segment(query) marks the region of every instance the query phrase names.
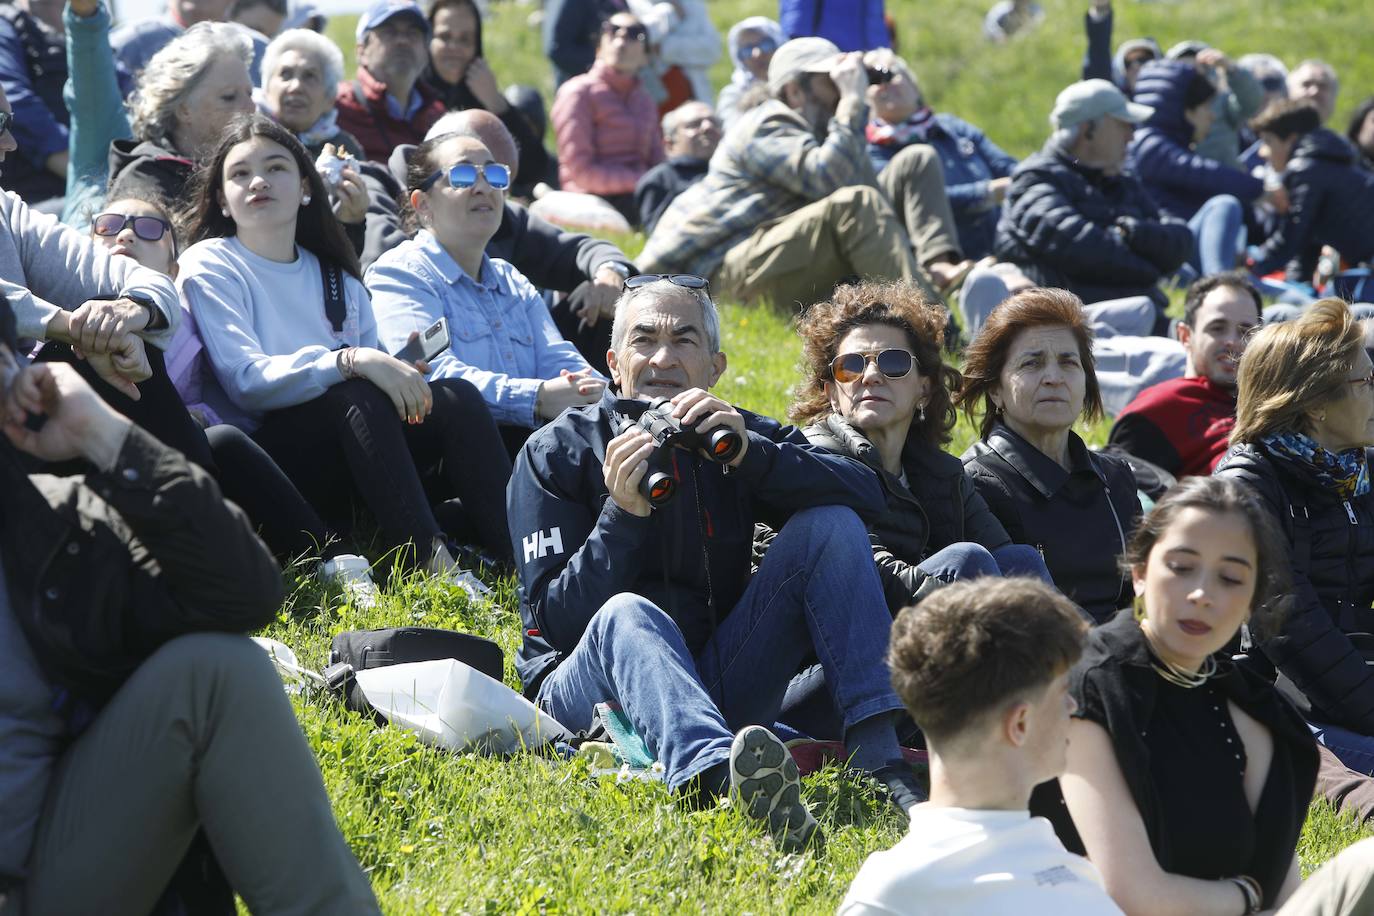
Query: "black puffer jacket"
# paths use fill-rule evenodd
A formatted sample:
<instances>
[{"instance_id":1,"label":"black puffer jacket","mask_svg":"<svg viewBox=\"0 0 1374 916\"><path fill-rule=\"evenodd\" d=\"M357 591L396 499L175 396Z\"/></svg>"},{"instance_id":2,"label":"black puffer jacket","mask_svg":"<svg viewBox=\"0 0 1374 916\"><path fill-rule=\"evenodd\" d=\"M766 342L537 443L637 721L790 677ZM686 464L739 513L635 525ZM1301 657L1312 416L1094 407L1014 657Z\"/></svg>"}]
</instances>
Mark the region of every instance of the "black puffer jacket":
<instances>
[{"instance_id":1,"label":"black puffer jacket","mask_svg":"<svg viewBox=\"0 0 1374 916\"><path fill-rule=\"evenodd\" d=\"M194 161L150 141L139 141L132 139L116 139L111 142L108 159L110 181L108 200L112 201L127 197L152 198L164 200L176 206L182 203L196 165Z\"/></svg>"},{"instance_id":2,"label":"black puffer jacket","mask_svg":"<svg viewBox=\"0 0 1374 916\"><path fill-rule=\"evenodd\" d=\"M1299 137L1282 178L1290 200L1289 213L1255 255L1253 270L1262 273L1280 268L1293 257L1325 245L1335 248L1347 262L1358 263L1374 258L1374 175L1358 166L1355 150L1346 139L1323 127ZM1311 278L1313 264L1299 261L1289 280Z\"/></svg>"},{"instance_id":3,"label":"black puffer jacket","mask_svg":"<svg viewBox=\"0 0 1374 916\"><path fill-rule=\"evenodd\" d=\"M1056 586L1101 624L1130 601L1131 588L1117 563L1142 512L1130 466L1119 459L1090 451L1076 434L1069 433L1070 471L1064 468L1000 422L984 441L975 442L963 456L963 463L978 490L1013 542L1034 545L1041 551Z\"/></svg>"},{"instance_id":4,"label":"black puffer jacket","mask_svg":"<svg viewBox=\"0 0 1374 916\"><path fill-rule=\"evenodd\" d=\"M884 469L876 448L861 432L833 413L807 427L804 432L810 443L858 460L877 473L886 499L886 511L870 525L874 554L888 605L893 614L911 603L927 577L915 568L924 558L956 542L974 542L992 551L1013 542L976 489L958 459L914 437L909 437L901 456L907 484Z\"/></svg>"},{"instance_id":5,"label":"black puffer jacket","mask_svg":"<svg viewBox=\"0 0 1374 916\"><path fill-rule=\"evenodd\" d=\"M1014 173L998 225L994 252L999 259L1018 265L1037 285L1069 289L1089 304L1134 295L1147 295L1164 305L1163 294L1155 287L1160 277L1176 270L1193 251L1193 237L1186 223L1162 215L1138 179L1132 174L1109 176L1080 164L1049 146L1024 160Z\"/></svg>"},{"instance_id":6,"label":"black puffer jacket","mask_svg":"<svg viewBox=\"0 0 1374 916\"><path fill-rule=\"evenodd\" d=\"M1272 455L1261 445L1238 445L1219 462L1215 475L1243 482L1259 493L1277 516L1292 548L1293 606L1279 636L1262 644L1263 653L1311 700L1313 720L1337 724L1366 735L1374 735L1374 672L1347 636L1350 632L1374 633L1374 492L1345 502L1306 473L1300 466Z\"/></svg>"}]
</instances>

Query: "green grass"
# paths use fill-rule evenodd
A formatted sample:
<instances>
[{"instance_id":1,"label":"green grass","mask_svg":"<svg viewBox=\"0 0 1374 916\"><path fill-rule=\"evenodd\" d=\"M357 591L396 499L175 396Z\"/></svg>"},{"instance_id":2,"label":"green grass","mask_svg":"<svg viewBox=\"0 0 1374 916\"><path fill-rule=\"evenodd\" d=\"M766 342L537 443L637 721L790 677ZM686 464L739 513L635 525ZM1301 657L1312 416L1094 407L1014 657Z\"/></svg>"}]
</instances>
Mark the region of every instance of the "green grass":
<instances>
[{"instance_id":1,"label":"green grass","mask_svg":"<svg viewBox=\"0 0 1374 916\"><path fill-rule=\"evenodd\" d=\"M324 697L294 699L304 732L317 755L341 828L369 874L387 913L746 912L832 912L864 857L900 838L899 822L869 791L829 769L807 779L805 787L829 838L823 855L780 856L759 829L725 806L692 812L676 804L662 787L593 777L581 764L557 764L533 755L497 760L436 752L396 729L379 729ZM988 49L978 37L984 4L960 0L887 0L898 23L902 54L912 63L934 107L966 117L1012 153L1023 155L1040 146L1055 93L1077 77L1083 46L1081 18L1086 2L1043 1L1049 15L1043 28L1001 49ZM1201 36L1231 54L1278 49L1290 65L1309 55L1335 64L1343 80L1336 125L1374 85L1374 56L1363 52L1368 16L1346 0L1215 0L1209 3L1145 4L1123 0L1117 4L1117 39L1151 33L1164 45ZM513 581L500 581L496 609L474 610L457 591L420 577L402 578L386 588L379 608L361 613L292 570L293 594L267 635L283 640L316 669L324 663L331 635L340 630L414 624L479 632L496 638L507 654L506 680L515 685L512 660L520 635ZM729 364L717 391L751 410L782 417L791 399L800 347L787 314L722 303L722 333ZM553 93L530 4L494 1L484 34L487 55L502 81L528 83ZM1298 850L1306 873L1369 831L1340 820L1323 802L1314 803ZM722 35L738 17L776 12L772 0L710 4ZM338 17L329 26L353 68L353 17ZM958 455L973 439L973 428L962 418L949 449ZM1091 444L1104 442L1108 425L1102 422L1080 431ZM717 87L729 76L729 62L722 60L712 72ZM633 255L644 241L637 236L615 240Z\"/></svg>"}]
</instances>

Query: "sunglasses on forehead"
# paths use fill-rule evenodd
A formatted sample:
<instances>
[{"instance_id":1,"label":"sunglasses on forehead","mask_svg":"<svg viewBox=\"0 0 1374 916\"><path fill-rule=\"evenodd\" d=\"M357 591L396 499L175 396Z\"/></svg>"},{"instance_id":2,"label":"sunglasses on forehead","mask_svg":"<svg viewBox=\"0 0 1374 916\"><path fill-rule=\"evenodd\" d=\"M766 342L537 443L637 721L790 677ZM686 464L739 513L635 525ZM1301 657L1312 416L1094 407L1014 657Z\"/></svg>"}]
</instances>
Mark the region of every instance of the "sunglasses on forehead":
<instances>
[{"instance_id":1,"label":"sunglasses on forehead","mask_svg":"<svg viewBox=\"0 0 1374 916\"><path fill-rule=\"evenodd\" d=\"M647 28L641 24L629 25L617 25L611 22L607 22L602 24L602 33L607 36L622 37L639 42L647 42Z\"/></svg>"},{"instance_id":2,"label":"sunglasses on forehead","mask_svg":"<svg viewBox=\"0 0 1374 916\"><path fill-rule=\"evenodd\" d=\"M911 372L914 365L914 356L908 351L895 348L888 348L875 353L849 353L837 355L830 363L831 377L838 383L849 383L859 380L863 375L869 363L874 363L881 374L890 379L902 378Z\"/></svg>"},{"instance_id":3,"label":"sunglasses on forehead","mask_svg":"<svg viewBox=\"0 0 1374 916\"><path fill-rule=\"evenodd\" d=\"M112 212L105 212L96 215L92 221L93 232L98 236L111 237L119 235L126 226L132 226L135 235L140 239L151 242L160 240L171 228L171 224L165 220L154 216L128 215Z\"/></svg>"},{"instance_id":4,"label":"sunglasses on forehead","mask_svg":"<svg viewBox=\"0 0 1374 916\"><path fill-rule=\"evenodd\" d=\"M707 291L709 296L709 283L706 279L699 276L687 274L640 274L629 277L624 281L623 289L630 290L645 286L658 281L667 281L675 285L686 289Z\"/></svg>"},{"instance_id":5,"label":"sunglasses on forehead","mask_svg":"<svg viewBox=\"0 0 1374 916\"><path fill-rule=\"evenodd\" d=\"M493 161L484 164L456 163L446 171L450 187L461 190L473 187L481 175L493 190L506 190L510 185L510 171L507 166ZM440 169L428 177L417 188L421 191L428 191L446 172Z\"/></svg>"}]
</instances>

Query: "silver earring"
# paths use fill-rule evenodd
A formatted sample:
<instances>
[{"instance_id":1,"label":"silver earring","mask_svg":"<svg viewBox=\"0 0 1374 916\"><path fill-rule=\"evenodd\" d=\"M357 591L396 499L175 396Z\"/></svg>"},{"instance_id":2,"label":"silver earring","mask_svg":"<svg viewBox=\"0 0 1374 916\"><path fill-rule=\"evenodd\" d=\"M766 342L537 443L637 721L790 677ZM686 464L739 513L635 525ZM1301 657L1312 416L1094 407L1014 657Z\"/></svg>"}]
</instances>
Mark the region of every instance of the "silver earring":
<instances>
[{"instance_id":1,"label":"silver earring","mask_svg":"<svg viewBox=\"0 0 1374 916\"><path fill-rule=\"evenodd\" d=\"M303 196L302 202L301 206L308 206L311 202L311 196L307 194Z\"/></svg>"},{"instance_id":2,"label":"silver earring","mask_svg":"<svg viewBox=\"0 0 1374 916\"><path fill-rule=\"evenodd\" d=\"M924 404L920 404L918 411L918 422L924 423L926 418Z\"/></svg>"}]
</instances>

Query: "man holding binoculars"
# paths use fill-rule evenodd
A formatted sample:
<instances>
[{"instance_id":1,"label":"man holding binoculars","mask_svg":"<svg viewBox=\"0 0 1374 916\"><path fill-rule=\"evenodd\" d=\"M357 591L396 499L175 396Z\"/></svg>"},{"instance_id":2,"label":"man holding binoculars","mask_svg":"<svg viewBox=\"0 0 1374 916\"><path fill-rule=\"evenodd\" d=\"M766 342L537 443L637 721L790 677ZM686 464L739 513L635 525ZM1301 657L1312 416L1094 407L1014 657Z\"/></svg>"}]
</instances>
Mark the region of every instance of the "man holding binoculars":
<instances>
[{"instance_id":1,"label":"man holding binoculars","mask_svg":"<svg viewBox=\"0 0 1374 916\"><path fill-rule=\"evenodd\" d=\"M630 277L617 308L607 360L613 382L600 403L567 411L530 437L517 460L507 495L513 542L523 591L521 608L525 635L518 665L528 696L571 730L589 729L595 703L616 703L663 765L670 789L710 797L734 790L746 813L765 821L785 849L801 849L816 831L816 822L800 801L796 768L782 743L765 727L778 720L789 682L806 661L818 657L844 718L850 763L881 778L900 808L919 800L910 769L902 767L892 720L900 706L883 663L890 623L861 515L882 510L878 480L861 464L810 446L798 430L734 407L709 392L727 366L719 345L719 320L704 279L688 275ZM768 522L779 531L756 572L750 573L754 521ZM651 473L667 474L673 485L662 499L644 482Z\"/></svg>"}]
</instances>

